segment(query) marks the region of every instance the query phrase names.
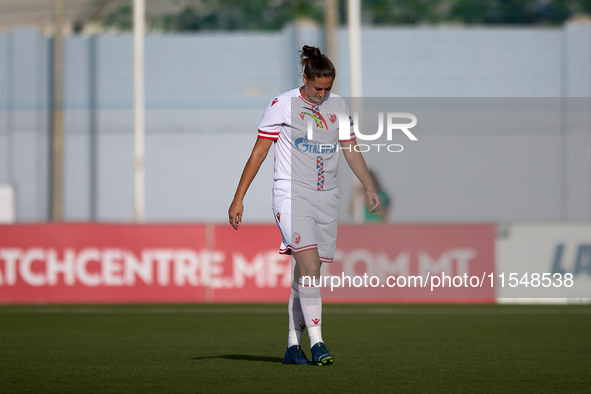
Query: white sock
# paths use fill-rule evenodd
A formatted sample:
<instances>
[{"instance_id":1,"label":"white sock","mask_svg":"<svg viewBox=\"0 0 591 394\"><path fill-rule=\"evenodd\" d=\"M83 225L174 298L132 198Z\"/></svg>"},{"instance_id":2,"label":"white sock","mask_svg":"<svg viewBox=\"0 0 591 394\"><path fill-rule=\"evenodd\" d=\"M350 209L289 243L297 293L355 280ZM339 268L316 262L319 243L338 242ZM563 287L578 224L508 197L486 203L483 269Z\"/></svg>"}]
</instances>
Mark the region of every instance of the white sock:
<instances>
[{"instance_id":1,"label":"white sock","mask_svg":"<svg viewBox=\"0 0 591 394\"><path fill-rule=\"evenodd\" d=\"M322 302L320 288L320 279L314 279L314 287L306 281L305 286L301 277L298 284L299 298L304 319L310 338L310 347L314 346L317 342L323 342L322 337L321 328Z\"/></svg>"},{"instance_id":2,"label":"white sock","mask_svg":"<svg viewBox=\"0 0 591 394\"><path fill-rule=\"evenodd\" d=\"M288 348L295 345L300 346L304 329L306 328L300 302L299 293L297 289L298 284L294 281L292 284L288 306L289 325L288 342Z\"/></svg>"}]
</instances>

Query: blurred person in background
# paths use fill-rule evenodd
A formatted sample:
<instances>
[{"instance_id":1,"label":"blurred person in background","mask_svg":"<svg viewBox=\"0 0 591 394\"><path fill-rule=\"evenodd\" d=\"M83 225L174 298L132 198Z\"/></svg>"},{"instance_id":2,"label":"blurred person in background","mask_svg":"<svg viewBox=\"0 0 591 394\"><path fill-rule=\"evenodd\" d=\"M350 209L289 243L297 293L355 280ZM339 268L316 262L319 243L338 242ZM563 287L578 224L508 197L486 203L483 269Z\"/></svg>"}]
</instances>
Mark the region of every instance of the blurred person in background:
<instances>
[{"instance_id":1,"label":"blurred person in background","mask_svg":"<svg viewBox=\"0 0 591 394\"><path fill-rule=\"evenodd\" d=\"M333 261L336 244L338 209L338 192L336 180L339 153L337 147L338 142L349 165L365 189L366 197L373 205L370 211L375 212L380 208L380 197L376 191L362 154L356 148L356 141L348 108L345 102L340 96L330 93L336 73L333 63L315 47L304 46L300 53L300 61L303 68L303 86L281 94L269 102L258 128L258 138L241 176L235 195L228 212L230 224L237 230L242 220L243 210L243 198L273 144L275 157L273 196L273 212L282 236L280 253L292 255L295 259L293 282L288 305L289 326L287 350L283 362L287 364L300 364L331 365L334 359L322 339L321 326L322 304L320 289L320 267L323 262L328 263ZM339 125L336 112L349 116L347 137L339 140ZM309 335L312 357L311 363L301 349L302 334L306 327ZM312 121L314 132L312 137L308 132L308 120Z\"/></svg>"}]
</instances>

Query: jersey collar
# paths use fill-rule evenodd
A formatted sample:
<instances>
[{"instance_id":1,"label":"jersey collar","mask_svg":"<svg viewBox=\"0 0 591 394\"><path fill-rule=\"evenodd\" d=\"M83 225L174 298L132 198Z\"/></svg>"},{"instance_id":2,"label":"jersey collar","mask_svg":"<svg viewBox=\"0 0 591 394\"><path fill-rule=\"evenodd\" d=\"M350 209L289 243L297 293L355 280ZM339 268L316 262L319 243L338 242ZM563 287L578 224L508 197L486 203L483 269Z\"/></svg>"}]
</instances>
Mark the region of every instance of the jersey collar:
<instances>
[{"instance_id":1,"label":"jersey collar","mask_svg":"<svg viewBox=\"0 0 591 394\"><path fill-rule=\"evenodd\" d=\"M297 89L298 95L299 93L299 98L300 98L307 104L311 105L315 107L319 106L325 102L330 96L330 93L325 97L323 101L319 103L315 103L307 99L306 97L302 96L300 91L301 87Z\"/></svg>"}]
</instances>

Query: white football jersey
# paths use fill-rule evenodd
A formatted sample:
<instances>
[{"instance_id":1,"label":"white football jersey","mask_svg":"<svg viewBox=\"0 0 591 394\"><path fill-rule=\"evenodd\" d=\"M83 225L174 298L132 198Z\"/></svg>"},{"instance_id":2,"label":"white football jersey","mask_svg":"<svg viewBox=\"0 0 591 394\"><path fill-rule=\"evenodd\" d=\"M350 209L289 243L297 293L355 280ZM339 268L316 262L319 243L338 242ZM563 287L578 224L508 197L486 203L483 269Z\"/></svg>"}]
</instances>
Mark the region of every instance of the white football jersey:
<instances>
[{"instance_id":1,"label":"white football jersey","mask_svg":"<svg viewBox=\"0 0 591 394\"><path fill-rule=\"evenodd\" d=\"M315 190L330 190L337 186L336 178L338 165L338 158L337 143L349 141L355 138L353 127L348 108L343 98L332 93L320 104L316 104L301 96L299 87L279 95L273 99L266 108L258 128L258 134L260 138L275 140L275 155L274 180L289 180L293 186L301 186ZM336 115L330 111L345 113L349 119L347 125L349 129L348 138L339 140L339 122ZM308 121L312 122L312 138L308 138Z\"/></svg>"}]
</instances>

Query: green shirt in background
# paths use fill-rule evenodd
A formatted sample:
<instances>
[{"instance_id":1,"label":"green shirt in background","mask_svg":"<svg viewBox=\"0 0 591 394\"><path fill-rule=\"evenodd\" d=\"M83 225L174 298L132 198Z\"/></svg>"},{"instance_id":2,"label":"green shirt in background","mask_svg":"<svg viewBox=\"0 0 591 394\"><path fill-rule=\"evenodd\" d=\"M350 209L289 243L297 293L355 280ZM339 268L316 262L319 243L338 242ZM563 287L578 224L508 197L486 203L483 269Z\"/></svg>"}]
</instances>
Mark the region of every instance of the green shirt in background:
<instances>
[{"instance_id":1,"label":"green shirt in background","mask_svg":"<svg viewBox=\"0 0 591 394\"><path fill-rule=\"evenodd\" d=\"M386 219L386 217L382 218L378 213L370 213L370 207L364 204L364 222L369 223L374 222L384 222ZM386 193L381 191L377 193L381 200L381 206L388 209L389 203L389 199Z\"/></svg>"}]
</instances>

